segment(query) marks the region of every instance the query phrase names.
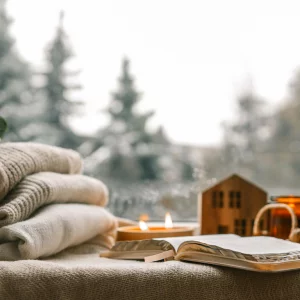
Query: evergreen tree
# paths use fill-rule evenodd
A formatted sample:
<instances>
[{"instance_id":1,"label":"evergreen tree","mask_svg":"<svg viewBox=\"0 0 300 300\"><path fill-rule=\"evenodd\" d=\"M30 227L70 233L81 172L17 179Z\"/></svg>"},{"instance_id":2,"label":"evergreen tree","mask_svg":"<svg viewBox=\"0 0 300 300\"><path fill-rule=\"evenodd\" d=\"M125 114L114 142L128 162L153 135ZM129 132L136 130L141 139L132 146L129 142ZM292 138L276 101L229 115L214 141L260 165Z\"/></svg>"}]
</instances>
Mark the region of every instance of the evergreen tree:
<instances>
[{"instance_id":1,"label":"evergreen tree","mask_svg":"<svg viewBox=\"0 0 300 300\"><path fill-rule=\"evenodd\" d=\"M53 140L49 142L49 137L44 141L65 147L75 148L79 146L82 141L82 139L73 132L70 126L70 119L78 110L79 103L68 98L69 92L75 89L79 89L80 85L71 85L67 83L68 79L78 74L78 72L66 71L66 65L73 56L71 48L63 25L64 13L61 12L58 26L54 38L50 43L46 51L46 55L47 67L46 72L42 73L45 79L45 85L40 89L44 92L45 98L45 106L43 118L48 127L49 127L47 131L51 131Z\"/></svg>"},{"instance_id":2,"label":"evergreen tree","mask_svg":"<svg viewBox=\"0 0 300 300\"><path fill-rule=\"evenodd\" d=\"M270 142L269 151L272 158L273 166L272 173L272 178L282 185L289 186L298 186L300 173L300 133L299 129L300 123L300 69L295 73L289 88L289 95L277 112L274 118L274 123L273 121L274 128Z\"/></svg>"},{"instance_id":3,"label":"evergreen tree","mask_svg":"<svg viewBox=\"0 0 300 300\"><path fill-rule=\"evenodd\" d=\"M153 180L158 178L159 174L158 157L156 149L153 143L153 135L149 133L146 127L148 121L155 112L139 113L136 110L136 106L140 100L140 95L136 90L134 86L134 80L129 72L129 59L124 59L122 65L122 73L119 79L119 86L116 92L112 93L112 99L107 111L110 117L110 123L108 127L104 132L104 144L109 148L112 153L108 168L110 176L137 179L145 179Z\"/></svg>"},{"instance_id":4,"label":"evergreen tree","mask_svg":"<svg viewBox=\"0 0 300 300\"><path fill-rule=\"evenodd\" d=\"M155 133L154 132L153 139L152 137L154 143L160 145L170 145L170 142L168 137L163 126L159 126Z\"/></svg>"},{"instance_id":5,"label":"evergreen tree","mask_svg":"<svg viewBox=\"0 0 300 300\"><path fill-rule=\"evenodd\" d=\"M1 140L4 134L7 129L7 124L5 120L5 118L4 120L1 116L0 118L0 140Z\"/></svg>"},{"instance_id":6,"label":"evergreen tree","mask_svg":"<svg viewBox=\"0 0 300 300\"><path fill-rule=\"evenodd\" d=\"M260 154L266 149L268 133L268 121L269 119L264 110L265 103L250 89L248 89L237 98L237 108L236 119L230 122L224 122L223 127L224 132L223 141L219 153L213 153L213 157L208 157L205 159L206 163L206 170L209 170L209 177L214 177L218 178L226 176L231 173L236 172L241 174L248 178L256 179L262 175L263 166L263 158Z\"/></svg>"},{"instance_id":7,"label":"evergreen tree","mask_svg":"<svg viewBox=\"0 0 300 300\"><path fill-rule=\"evenodd\" d=\"M12 141L18 141L26 139L22 132L32 119L33 113L31 105L32 99L30 84L30 72L28 66L20 57L15 48L14 41L9 32L11 21L6 12L6 0L0 0L0 113L6 120L8 124L8 130L6 135L6 139Z\"/></svg>"},{"instance_id":8,"label":"evergreen tree","mask_svg":"<svg viewBox=\"0 0 300 300\"><path fill-rule=\"evenodd\" d=\"M231 161L235 160L235 168L249 178L254 178L260 175L262 170L262 163L260 153L265 150L267 145L266 141L268 137L268 121L269 119L264 110L265 102L261 99L251 90L246 91L237 99L238 113L238 117L236 121L225 126L225 137L224 149L225 159Z\"/></svg>"}]
</instances>

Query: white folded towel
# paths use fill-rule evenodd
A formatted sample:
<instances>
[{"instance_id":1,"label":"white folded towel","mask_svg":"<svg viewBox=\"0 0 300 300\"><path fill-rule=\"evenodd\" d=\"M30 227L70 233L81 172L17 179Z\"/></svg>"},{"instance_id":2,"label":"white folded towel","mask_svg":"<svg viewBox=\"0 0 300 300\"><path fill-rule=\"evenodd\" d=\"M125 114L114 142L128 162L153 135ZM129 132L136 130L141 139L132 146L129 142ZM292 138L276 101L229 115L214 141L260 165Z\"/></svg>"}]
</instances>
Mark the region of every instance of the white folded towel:
<instances>
[{"instance_id":1,"label":"white folded towel","mask_svg":"<svg viewBox=\"0 0 300 300\"><path fill-rule=\"evenodd\" d=\"M44 207L37 211L30 219L0 228L0 260L36 259L53 255L69 247L75 246L86 242L97 244L110 248L114 244L117 225L117 219L102 207L82 204L53 204Z\"/></svg>"}]
</instances>

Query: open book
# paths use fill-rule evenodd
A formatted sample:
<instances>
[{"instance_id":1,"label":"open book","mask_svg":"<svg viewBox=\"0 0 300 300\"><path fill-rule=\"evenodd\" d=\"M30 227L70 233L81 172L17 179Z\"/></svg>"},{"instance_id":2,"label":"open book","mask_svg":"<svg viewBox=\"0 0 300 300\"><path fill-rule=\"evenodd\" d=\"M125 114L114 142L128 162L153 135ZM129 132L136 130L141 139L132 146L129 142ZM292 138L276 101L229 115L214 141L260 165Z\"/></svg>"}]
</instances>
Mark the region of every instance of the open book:
<instances>
[{"instance_id":1,"label":"open book","mask_svg":"<svg viewBox=\"0 0 300 300\"><path fill-rule=\"evenodd\" d=\"M124 259L143 260L147 262L172 259L191 262L218 265L255 271L262 272L276 272L300 269L300 244L291 242L284 240L271 237L260 236L254 237L242 237L232 234L225 234L223 235L206 235L190 237L170 238L146 240L117 242L115 246L110 251L100 254L101 257L120 259Z\"/></svg>"}]
</instances>

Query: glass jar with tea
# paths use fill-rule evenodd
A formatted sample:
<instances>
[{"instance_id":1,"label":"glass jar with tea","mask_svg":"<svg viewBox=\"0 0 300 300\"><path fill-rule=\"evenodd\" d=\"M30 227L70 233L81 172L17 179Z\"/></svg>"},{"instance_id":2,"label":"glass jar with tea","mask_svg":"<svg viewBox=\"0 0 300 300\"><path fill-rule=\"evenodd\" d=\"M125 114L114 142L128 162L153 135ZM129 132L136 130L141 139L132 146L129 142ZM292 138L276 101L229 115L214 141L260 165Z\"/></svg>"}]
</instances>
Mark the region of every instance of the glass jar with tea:
<instances>
[{"instance_id":1,"label":"glass jar with tea","mask_svg":"<svg viewBox=\"0 0 300 300\"><path fill-rule=\"evenodd\" d=\"M291 213L283 207L281 208L275 208L270 211L269 220L269 235L279 238L288 239L291 231L292 226L292 222ZM289 195L291 196L271 196L269 203L278 204L286 204L292 209L296 216L299 224L300 224L300 196L295 196Z\"/></svg>"}]
</instances>

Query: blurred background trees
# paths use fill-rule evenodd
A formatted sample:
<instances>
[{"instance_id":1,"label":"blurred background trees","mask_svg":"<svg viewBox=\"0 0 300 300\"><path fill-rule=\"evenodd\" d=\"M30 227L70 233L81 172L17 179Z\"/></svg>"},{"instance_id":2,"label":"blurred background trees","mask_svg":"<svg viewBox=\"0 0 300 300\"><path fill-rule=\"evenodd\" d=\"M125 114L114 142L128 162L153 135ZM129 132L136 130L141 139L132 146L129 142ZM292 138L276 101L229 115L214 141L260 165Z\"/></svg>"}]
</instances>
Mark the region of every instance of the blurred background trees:
<instances>
[{"instance_id":1,"label":"blurred background trees","mask_svg":"<svg viewBox=\"0 0 300 300\"><path fill-rule=\"evenodd\" d=\"M261 153L264 153L267 149L268 140L270 139L270 121L265 108L266 104L255 92L251 86L243 91L236 100L236 112L234 120L223 122L222 126L223 132L223 142L218 150L218 154L214 153L209 153L205 160L205 164L209 174L206 174L210 177L225 177L229 169L231 173L238 173L248 178L254 178L259 181L260 178L262 181L265 174L262 174L265 166L263 159L261 162Z\"/></svg>"},{"instance_id":2,"label":"blurred background trees","mask_svg":"<svg viewBox=\"0 0 300 300\"><path fill-rule=\"evenodd\" d=\"M4 118L0 117L0 140L1 140L3 136L7 129L7 124Z\"/></svg>"},{"instance_id":3,"label":"blurred background trees","mask_svg":"<svg viewBox=\"0 0 300 300\"><path fill-rule=\"evenodd\" d=\"M266 101L257 94L253 86L246 87L236 98L236 110L232 120L224 120L222 127L223 139L219 145L212 147L181 145L172 142L162 126L151 130L148 125L156 111L141 112L138 108L142 97L135 85L135 79L132 74L130 60L125 57L121 63L121 73L118 79L118 87L111 95L111 99L105 112L109 118L108 123L91 136L80 136L72 126L72 118L83 113L85 99L81 102L77 100L75 91L82 88L77 76L80 72L70 70L67 65L75 53L64 27L64 13L60 14L56 30L45 51L44 68L35 69L22 59L10 31L11 20L6 12L6 0L0 0L0 115L6 119L9 126L4 141L36 141L76 149L84 156L86 174L102 179L108 184L111 194L110 209L118 215L137 218L139 213L146 212L155 216L160 216L160 211L169 210L179 217L195 218L197 209L197 191L234 172L238 173L266 188L281 187L298 187L300 172L300 69L294 74L289 87L289 93L275 113L271 113ZM205 102L203 102L203 111L205 111ZM88 144L89 151L84 150Z\"/></svg>"},{"instance_id":4,"label":"blurred background trees","mask_svg":"<svg viewBox=\"0 0 300 300\"><path fill-rule=\"evenodd\" d=\"M36 124L32 123L32 127L39 128L40 131L35 140L41 142L48 143L64 147L74 148L78 148L83 141L82 137L78 136L72 129L70 125L70 119L80 112L80 105L82 104L71 97L72 91L80 89L80 85L72 82L79 72L68 70L67 65L69 61L73 56L73 52L63 25L64 17L64 12L60 12L58 25L53 39L47 46L45 52L45 70L34 73L35 80L43 84L36 84L36 88L40 103L42 106L38 118L35 118Z\"/></svg>"},{"instance_id":5,"label":"blurred background trees","mask_svg":"<svg viewBox=\"0 0 300 300\"><path fill-rule=\"evenodd\" d=\"M270 178L269 183L276 182L280 186L294 187L299 185L300 165L300 133L299 129L300 123L300 70L298 69L293 75L288 90L288 94L275 114L272 118L271 137L268 142L268 148L266 152L266 160L268 160L267 171L269 178Z\"/></svg>"},{"instance_id":6,"label":"blurred background trees","mask_svg":"<svg viewBox=\"0 0 300 300\"><path fill-rule=\"evenodd\" d=\"M11 20L7 14L6 9L6 0L0 0L0 110L1 114L6 120L9 125L9 128L6 135L6 139L11 141L26 140L27 136L23 132L35 115L35 110L32 110L32 107L34 99L32 92L30 81L31 75L31 71L28 65L20 56L15 46L15 42L10 33Z\"/></svg>"},{"instance_id":7,"label":"blurred background trees","mask_svg":"<svg viewBox=\"0 0 300 300\"><path fill-rule=\"evenodd\" d=\"M142 96L136 90L134 86L134 80L130 73L129 69L130 61L125 57L122 63L121 75L118 80L119 85L117 91L112 93L112 98L106 111L109 116L109 124L104 128L99 131L99 139L104 143L100 146L107 150L108 156L102 167L96 164L93 169L98 168L100 173L106 171L106 176L124 180L154 180L158 179L161 172L159 164L159 154L155 143L154 142L155 136L148 130L147 125L148 120L154 115L153 111L142 113L137 111L136 107ZM162 140L157 143L165 143Z\"/></svg>"}]
</instances>

